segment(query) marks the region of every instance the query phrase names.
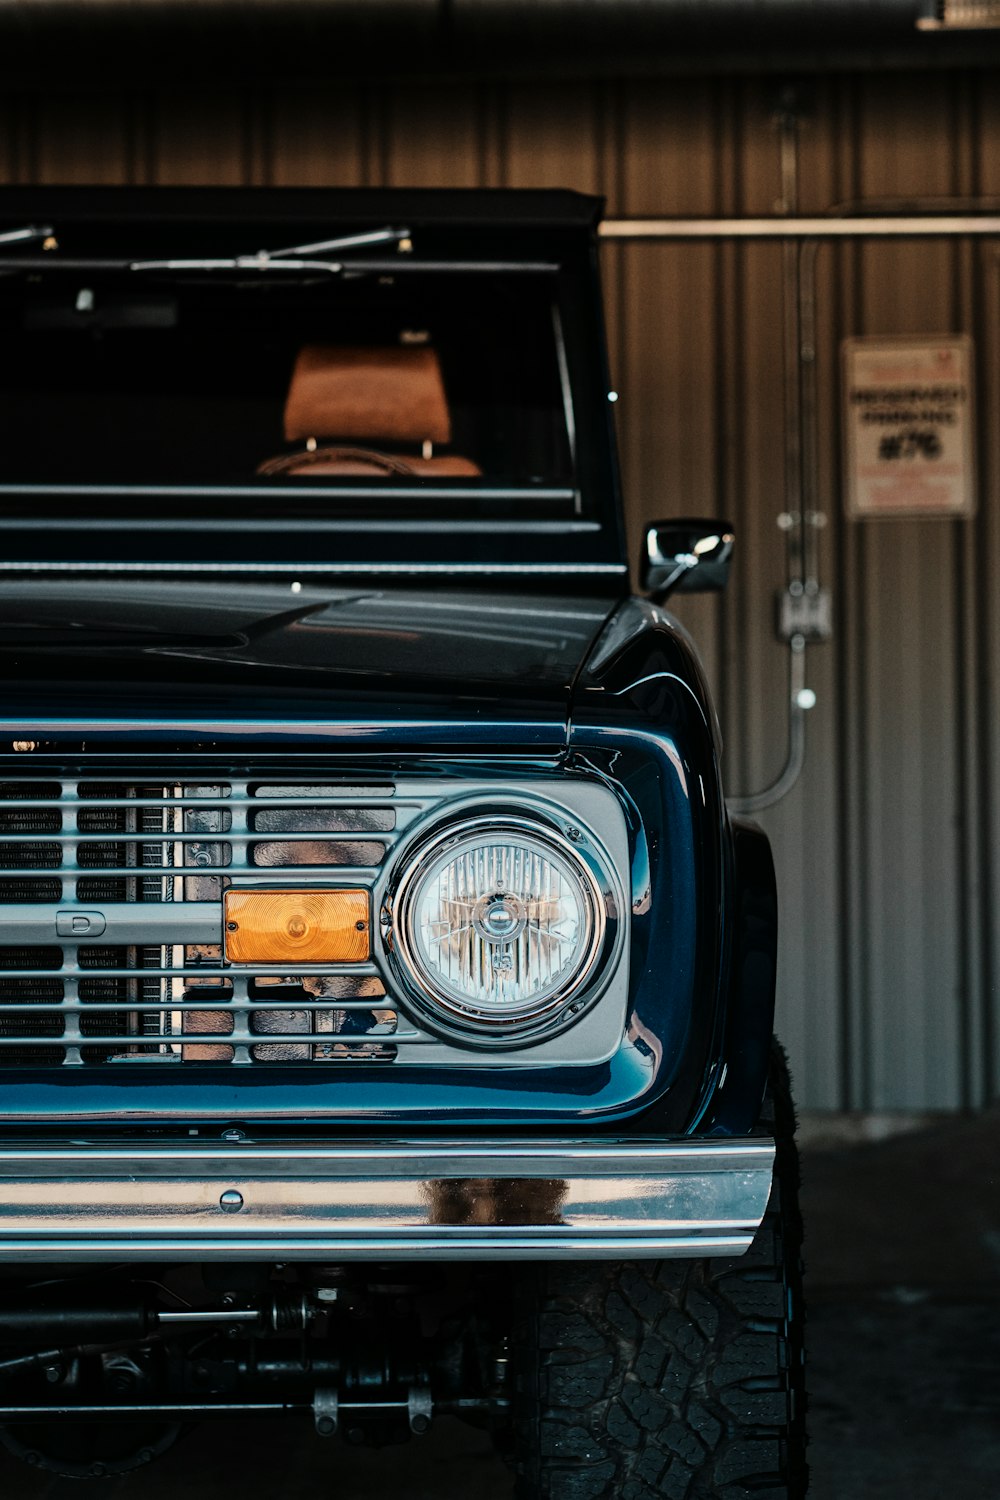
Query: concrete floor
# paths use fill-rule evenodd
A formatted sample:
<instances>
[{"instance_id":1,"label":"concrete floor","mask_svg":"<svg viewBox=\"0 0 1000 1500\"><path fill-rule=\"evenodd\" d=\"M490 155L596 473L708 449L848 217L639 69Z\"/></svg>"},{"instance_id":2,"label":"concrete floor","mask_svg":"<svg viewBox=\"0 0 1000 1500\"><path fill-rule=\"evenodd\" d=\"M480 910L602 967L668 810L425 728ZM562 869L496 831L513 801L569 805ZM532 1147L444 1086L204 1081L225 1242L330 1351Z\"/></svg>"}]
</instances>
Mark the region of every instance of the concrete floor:
<instances>
[{"instance_id":1,"label":"concrete floor","mask_svg":"<svg viewBox=\"0 0 1000 1500\"><path fill-rule=\"evenodd\" d=\"M1000 1495L1000 1166L1000 1111L970 1119L949 1119L876 1143L843 1145L851 1131L824 1131L807 1121L804 1176L810 1318L811 1500L989 1500ZM391 1494L414 1500L500 1500L512 1492L507 1472L475 1432L449 1420L438 1423L429 1438L377 1454L316 1437L302 1425L283 1422L203 1425L150 1467L117 1480L84 1482L83 1493L123 1500L309 1500L334 1492L339 1500L371 1500ZM81 1494L80 1482L55 1479L0 1454L1 1500L68 1500Z\"/></svg>"},{"instance_id":2,"label":"concrete floor","mask_svg":"<svg viewBox=\"0 0 1000 1500\"><path fill-rule=\"evenodd\" d=\"M994 1500L1000 1489L1000 1111L992 1109L972 1119L950 1119L878 1144L803 1150L808 1277L812 1500Z\"/></svg>"}]
</instances>

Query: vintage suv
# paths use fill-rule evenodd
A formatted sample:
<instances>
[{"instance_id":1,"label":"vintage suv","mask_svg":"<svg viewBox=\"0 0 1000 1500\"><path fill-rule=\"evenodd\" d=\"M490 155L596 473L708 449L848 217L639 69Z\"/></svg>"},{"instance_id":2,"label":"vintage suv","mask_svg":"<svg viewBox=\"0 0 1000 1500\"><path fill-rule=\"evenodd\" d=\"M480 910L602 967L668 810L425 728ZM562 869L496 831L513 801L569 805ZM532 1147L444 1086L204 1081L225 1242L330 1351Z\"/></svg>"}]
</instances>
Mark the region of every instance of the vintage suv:
<instances>
[{"instance_id":1,"label":"vintage suv","mask_svg":"<svg viewBox=\"0 0 1000 1500\"><path fill-rule=\"evenodd\" d=\"M489 1428L519 1476L520 1494L562 1500L800 1495L805 1490L802 1313L793 1121L784 1060L772 1043L776 895L767 840L726 813L715 720L692 644L661 603L671 590L721 587L733 539L723 523L663 522L645 534L641 599L629 594L597 267L598 201L569 193L6 189L0 195L0 685L0 1440L12 1454L63 1474L114 1474L150 1459L194 1418L300 1412L319 1434L388 1442L451 1414Z\"/></svg>"}]
</instances>

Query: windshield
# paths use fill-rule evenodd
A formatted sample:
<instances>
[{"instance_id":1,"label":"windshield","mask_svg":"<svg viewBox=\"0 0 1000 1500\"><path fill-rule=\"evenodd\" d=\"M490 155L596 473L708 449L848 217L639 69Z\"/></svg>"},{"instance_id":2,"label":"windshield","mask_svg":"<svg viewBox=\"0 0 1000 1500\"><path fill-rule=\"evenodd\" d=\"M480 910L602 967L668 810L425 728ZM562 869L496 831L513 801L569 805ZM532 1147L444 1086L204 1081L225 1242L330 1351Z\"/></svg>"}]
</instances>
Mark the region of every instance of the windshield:
<instances>
[{"instance_id":1,"label":"windshield","mask_svg":"<svg viewBox=\"0 0 1000 1500\"><path fill-rule=\"evenodd\" d=\"M82 487L188 486L248 490L279 485L315 503L336 501L338 491L364 487L381 493L403 488L571 490L575 482L572 419L554 276L543 273L371 273L351 269L318 280L260 275L66 275L0 282L0 330L5 356L0 371L0 450L4 485Z\"/></svg>"}]
</instances>

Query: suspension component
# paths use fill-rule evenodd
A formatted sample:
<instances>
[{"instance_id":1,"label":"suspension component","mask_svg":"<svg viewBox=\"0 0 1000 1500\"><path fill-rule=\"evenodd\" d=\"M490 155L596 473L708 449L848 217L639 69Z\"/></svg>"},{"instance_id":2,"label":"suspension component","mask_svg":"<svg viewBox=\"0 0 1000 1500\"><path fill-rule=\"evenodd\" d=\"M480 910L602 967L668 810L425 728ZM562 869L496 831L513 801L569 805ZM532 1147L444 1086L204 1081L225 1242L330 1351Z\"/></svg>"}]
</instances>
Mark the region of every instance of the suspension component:
<instances>
[{"instance_id":1,"label":"suspension component","mask_svg":"<svg viewBox=\"0 0 1000 1500\"><path fill-rule=\"evenodd\" d=\"M322 1387L315 1390L312 1406L316 1432L322 1436L332 1436L337 1433L339 1424L339 1398L336 1390Z\"/></svg>"}]
</instances>

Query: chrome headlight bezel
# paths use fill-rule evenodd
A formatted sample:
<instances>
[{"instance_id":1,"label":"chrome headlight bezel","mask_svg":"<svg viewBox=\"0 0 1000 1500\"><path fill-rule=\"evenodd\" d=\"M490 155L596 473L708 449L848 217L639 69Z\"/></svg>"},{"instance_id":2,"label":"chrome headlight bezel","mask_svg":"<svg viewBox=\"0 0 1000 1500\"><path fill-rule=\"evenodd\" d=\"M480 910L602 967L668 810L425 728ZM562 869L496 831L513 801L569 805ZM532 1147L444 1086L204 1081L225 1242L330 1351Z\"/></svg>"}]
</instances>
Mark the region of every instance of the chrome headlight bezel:
<instances>
[{"instance_id":1,"label":"chrome headlight bezel","mask_svg":"<svg viewBox=\"0 0 1000 1500\"><path fill-rule=\"evenodd\" d=\"M622 888L614 867L593 832L573 823L568 830L565 816L536 806L494 805L488 810L473 805L421 834L398 853L382 910L388 960L394 977L418 1017L437 1033L470 1047L511 1049L550 1038L579 1020L603 994L620 954L624 937ZM498 837L505 833L529 839L546 848L577 879L589 913L589 923L582 953L566 983L545 998L531 997L501 1013L444 992L421 962L412 935L412 908L423 876L451 850L480 837Z\"/></svg>"}]
</instances>

